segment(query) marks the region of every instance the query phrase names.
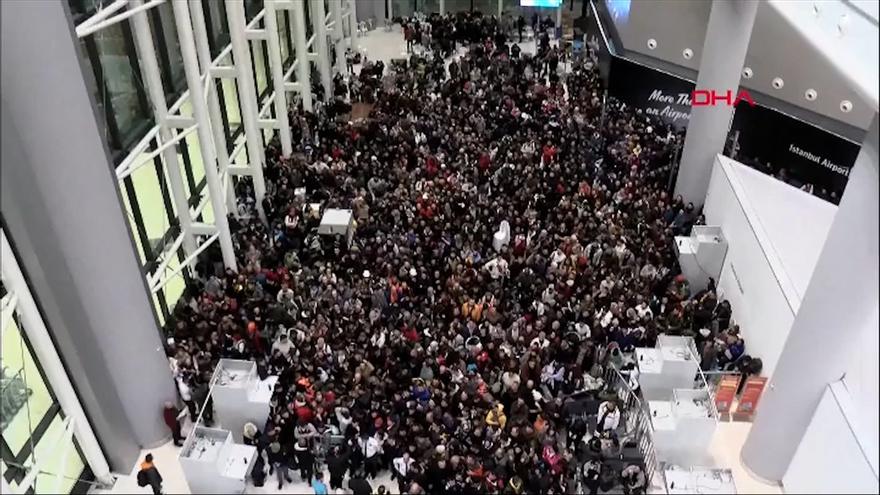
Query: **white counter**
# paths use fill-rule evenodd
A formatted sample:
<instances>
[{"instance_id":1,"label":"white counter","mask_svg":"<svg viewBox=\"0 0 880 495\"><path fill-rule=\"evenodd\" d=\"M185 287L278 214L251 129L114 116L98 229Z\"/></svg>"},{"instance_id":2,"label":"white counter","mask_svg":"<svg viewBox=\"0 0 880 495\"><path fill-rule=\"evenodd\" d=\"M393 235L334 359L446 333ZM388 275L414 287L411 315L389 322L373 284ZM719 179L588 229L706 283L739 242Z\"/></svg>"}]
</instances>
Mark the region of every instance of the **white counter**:
<instances>
[{"instance_id":1,"label":"white counter","mask_svg":"<svg viewBox=\"0 0 880 495\"><path fill-rule=\"evenodd\" d=\"M256 448L252 446L237 444L230 444L227 448L227 456L225 461L222 466L221 472L223 476L244 481L256 454Z\"/></svg>"},{"instance_id":2,"label":"white counter","mask_svg":"<svg viewBox=\"0 0 880 495\"><path fill-rule=\"evenodd\" d=\"M669 494L737 494L732 474L729 469L698 468L700 467L688 468L673 465L666 468L664 473Z\"/></svg>"},{"instance_id":3,"label":"white counter","mask_svg":"<svg viewBox=\"0 0 880 495\"><path fill-rule=\"evenodd\" d=\"M676 430L676 420L673 411L672 403L669 401L649 401L648 403L652 425L655 431L658 430Z\"/></svg>"},{"instance_id":4,"label":"white counter","mask_svg":"<svg viewBox=\"0 0 880 495\"><path fill-rule=\"evenodd\" d=\"M635 352L638 369L641 374L648 373L661 373L662 371L663 359L658 349L654 348L636 348Z\"/></svg>"}]
</instances>

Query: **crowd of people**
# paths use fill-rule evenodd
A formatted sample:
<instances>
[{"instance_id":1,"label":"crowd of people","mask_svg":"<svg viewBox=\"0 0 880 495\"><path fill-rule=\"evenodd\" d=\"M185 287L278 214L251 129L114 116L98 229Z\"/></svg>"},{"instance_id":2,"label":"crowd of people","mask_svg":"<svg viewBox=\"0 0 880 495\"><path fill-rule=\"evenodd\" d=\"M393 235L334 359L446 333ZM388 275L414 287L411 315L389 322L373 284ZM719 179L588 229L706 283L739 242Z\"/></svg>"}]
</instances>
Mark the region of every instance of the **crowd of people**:
<instances>
[{"instance_id":1,"label":"crowd of people","mask_svg":"<svg viewBox=\"0 0 880 495\"><path fill-rule=\"evenodd\" d=\"M618 396L601 381L609 366L624 371L632 367L626 355L636 346L654 346L658 334L692 335L698 340L706 368L737 363L744 350L726 303L719 303L712 289L692 296L676 262L670 239L700 221L699 213L666 190L671 152L681 136L656 121L610 100L603 106L598 71L587 63L551 64L554 47L539 41L534 56L498 38L497 21L472 13L429 17L430 45L401 72L372 64L352 78L352 101L368 97L373 107L368 118L353 122L319 111L290 110L296 153L284 158L276 141L266 148L264 224L252 199L241 217L230 216L239 271L225 270L209 249L168 323L168 352L183 398L193 416L204 407L203 419L211 422L207 384L220 357L254 360L262 377L278 375L268 423L245 427L244 437L261 451L253 475L255 484L272 475L281 488L296 467L303 480L324 488L323 465L331 489L346 488L365 494L378 473L389 469L402 493L449 492L490 493L570 493L622 485L628 493L643 493L649 481L637 461L613 469L605 444L619 442L623 424ZM321 212L311 204L353 210L354 239L316 234ZM602 401L594 427L566 414L566 405L587 396ZM325 437L334 439L323 452Z\"/></svg>"}]
</instances>

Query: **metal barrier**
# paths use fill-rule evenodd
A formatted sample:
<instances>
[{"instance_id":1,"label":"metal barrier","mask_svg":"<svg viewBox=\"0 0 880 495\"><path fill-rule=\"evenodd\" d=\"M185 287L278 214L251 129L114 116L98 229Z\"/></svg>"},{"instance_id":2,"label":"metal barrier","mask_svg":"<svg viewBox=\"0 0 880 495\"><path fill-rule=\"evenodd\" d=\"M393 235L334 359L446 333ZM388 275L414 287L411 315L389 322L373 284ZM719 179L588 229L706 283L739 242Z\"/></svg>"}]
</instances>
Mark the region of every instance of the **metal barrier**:
<instances>
[{"instance_id":1,"label":"metal barrier","mask_svg":"<svg viewBox=\"0 0 880 495\"><path fill-rule=\"evenodd\" d=\"M605 383L615 391L621 402L621 413L628 437L635 437L639 451L643 457L646 480L654 487L664 487L663 472L659 464L653 442L653 428L647 406L639 397L637 392L630 387L628 378L613 366L608 365L603 376ZM660 480L655 482L655 475L660 475Z\"/></svg>"}]
</instances>

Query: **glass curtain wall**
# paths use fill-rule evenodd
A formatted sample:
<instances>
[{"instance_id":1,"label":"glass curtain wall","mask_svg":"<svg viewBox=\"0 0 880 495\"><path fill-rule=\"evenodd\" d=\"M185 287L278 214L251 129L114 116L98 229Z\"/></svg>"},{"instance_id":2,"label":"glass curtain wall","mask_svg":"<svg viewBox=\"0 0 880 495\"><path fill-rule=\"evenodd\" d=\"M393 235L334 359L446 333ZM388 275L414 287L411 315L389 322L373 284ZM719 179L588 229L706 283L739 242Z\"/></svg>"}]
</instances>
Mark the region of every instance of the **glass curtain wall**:
<instances>
[{"instance_id":1,"label":"glass curtain wall","mask_svg":"<svg viewBox=\"0 0 880 495\"><path fill-rule=\"evenodd\" d=\"M0 424L2 428L2 441L0 445L0 472L13 492L30 493L86 493L94 477L76 440L65 435L65 414L57 400L32 347L17 309L16 298L0 281L0 305L3 309L2 334L2 345L0 351ZM34 466L40 470L29 487L21 486Z\"/></svg>"},{"instance_id":2,"label":"glass curtain wall","mask_svg":"<svg viewBox=\"0 0 880 495\"><path fill-rule=\"evenodd\" d=\"M180 232L178 214L172 198L163 154L148 158L161 144L154 138L143 149L136 146L155 124L129 20L122 21L81 39L81 51L93 89L114 169L137 149L139 154L134 163L150 160L119 182L124 204L138 253L146 274L153 274L161 263L163 250L173 244ZM168 107L179 101L187 88L173 10L169 2L147 10ZM214 218L210 201L206 201L207 188L198 133L191 133L176 145L178 161L189 206L195 221L212 222ZM228 155L245 140L236 78L215 79ZM221 0L193 0L202 2L211 54L216 58L230 43L225 2ZM260 106L273 90L266 40L251 40L251 59ZM192 275L186 267L153 296L158 320L164 325ZM296 57L290 34L291 14L285 10L279 17L279 32L285 69L289 68ZM68 0L74 25L83 21L107 4L99 0ZM244 5L248 23L263 9L263 0L245 0ZM168 274L179 267L185 256L181 249L168 265ZM181 116L193 116L188 96L179 106ZM230 161L239 164L248 163L247 150L242 146L242 151ZM223 66L233 64L232 54L228 53L220 62ZM273 130L264 131L264 144L273 138ZM307 21L307 37L311 35L312 27ZM265 27L261 19L256 27ZM270 104L270 116L275 116Z\"/></svg>"},{"instance_id":3,"label":"glass curtain wall","mask_svg":"<svg viewBox=\"0 0 880 495\"><path fill-rule=\"evenodd\" d=\"M114 168L126 158L150 129L155 125L129 21L122 21L81 39L81 51L94 92L96 104L103 117L104 133ZM124 206L133 236L145 273L153 273L162 261L160 255L165 247L170 246L180 231L176 208L172 200L163 155L159 154L120 182ZM180 46L177 38L173 10L168 3L147 10L168 107L177 101L186 89ZM193 132L177 147L184 186L193 210L199 204L206 187L197 136ZM191 274L185 269L167 285L154 294L154 303L159 322L165 322ZM91 0L69 0L74 24L82 22L95 12L98 3ZM214 46L228 39L228 33L220 26L225 26L225 10L220 9L223 15L208 23ZM141 164L159 145L153 138L134 161ZM173 270L183 258L182 250L168 266ZM210 221L211 212L207 211L198 220ZM223 2L207 2L215 9Z\"/></svg>"}]
</instances>

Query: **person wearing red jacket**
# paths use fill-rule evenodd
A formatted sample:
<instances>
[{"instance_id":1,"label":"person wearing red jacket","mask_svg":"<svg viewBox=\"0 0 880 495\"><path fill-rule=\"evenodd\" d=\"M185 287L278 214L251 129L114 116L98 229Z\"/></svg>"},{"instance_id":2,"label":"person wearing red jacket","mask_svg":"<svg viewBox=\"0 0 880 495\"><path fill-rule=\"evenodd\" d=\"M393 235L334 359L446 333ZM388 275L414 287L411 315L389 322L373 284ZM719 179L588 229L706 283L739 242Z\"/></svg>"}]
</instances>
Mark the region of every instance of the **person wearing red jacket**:
<instances>
[{"instance_id":1,"label":"person wearing red jacket","mask_svg":"<svg viewBox=\"0 0 880 495\"><path fill-rule=\"evenodd\" d=\"M169 400L164 403L163 416L164 421L171 431L173 440L175 446L182 446L184 441L181 431L181 425L178 418L180 412Z\"/></svg>"}]
</instances>

